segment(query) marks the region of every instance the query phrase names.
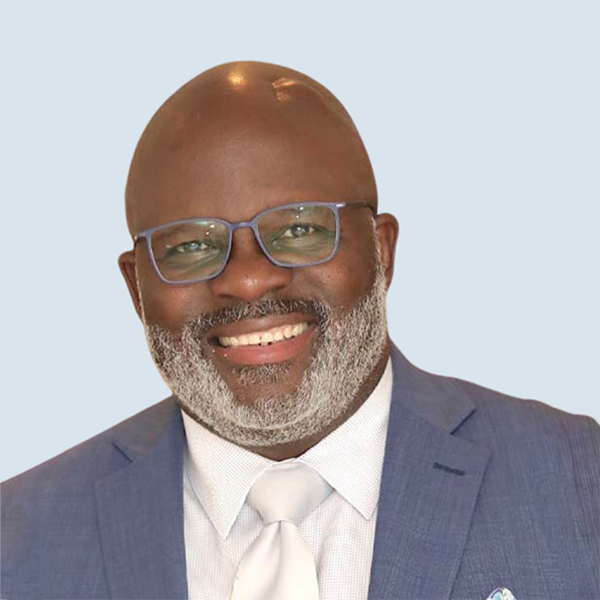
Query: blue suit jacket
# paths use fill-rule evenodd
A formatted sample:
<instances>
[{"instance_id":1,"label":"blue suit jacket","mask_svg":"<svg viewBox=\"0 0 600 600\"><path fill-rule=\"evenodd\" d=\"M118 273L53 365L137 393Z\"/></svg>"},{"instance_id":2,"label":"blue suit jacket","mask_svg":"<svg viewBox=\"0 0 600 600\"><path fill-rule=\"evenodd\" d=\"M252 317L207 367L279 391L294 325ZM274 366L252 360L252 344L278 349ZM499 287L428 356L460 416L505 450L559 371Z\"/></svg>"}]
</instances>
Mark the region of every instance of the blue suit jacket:
<instances>
[{"instance_id":1,"label":"blue suit jacket","mask_svg":"<svg viewBox=\"0 0 600 600\"><path fill-rule=\"evenodd\" d=\"M600 426L589 417L571 415L535 401L522 401L460 380L432 375L415 367L394 347L392 351L394 379L368 599L484 599L496 587L508 587L518 599L596 600L600 598ZM2 484L2 586L0 592L2 599L187 599L182 497L182 456L185 434L178 406L170 397L60 455Z\"/></svg>"}]
</instances>

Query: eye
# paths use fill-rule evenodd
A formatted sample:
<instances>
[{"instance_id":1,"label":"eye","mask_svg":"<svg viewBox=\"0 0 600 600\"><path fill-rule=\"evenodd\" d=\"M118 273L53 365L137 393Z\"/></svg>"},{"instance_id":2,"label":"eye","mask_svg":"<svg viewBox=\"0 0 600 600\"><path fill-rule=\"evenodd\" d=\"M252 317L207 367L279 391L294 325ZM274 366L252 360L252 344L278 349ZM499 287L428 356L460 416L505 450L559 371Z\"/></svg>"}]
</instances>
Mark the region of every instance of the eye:
<instances>
[{"instance_id":1,"label":"eye","mask_svg":"<svg viewBox=\"0 0 600 600\"><path fill-rule=\"evenodd\" d=\"M281 234L280 238L301 238L316 232L316 230L313 226L309 225L295 224L287 229Z\"/></svg>"},{"instance_id":2,"label":"eye","mask_svg":"<svg viewBox=\"0 0 600 600\"><path fill-rule=\"evenodd\" d=\"M185 242L180 244L170 250L171 253L185 254L201 252L209 249L209 246L203 242L196 240Z\"/></svg>"}]
</instances>

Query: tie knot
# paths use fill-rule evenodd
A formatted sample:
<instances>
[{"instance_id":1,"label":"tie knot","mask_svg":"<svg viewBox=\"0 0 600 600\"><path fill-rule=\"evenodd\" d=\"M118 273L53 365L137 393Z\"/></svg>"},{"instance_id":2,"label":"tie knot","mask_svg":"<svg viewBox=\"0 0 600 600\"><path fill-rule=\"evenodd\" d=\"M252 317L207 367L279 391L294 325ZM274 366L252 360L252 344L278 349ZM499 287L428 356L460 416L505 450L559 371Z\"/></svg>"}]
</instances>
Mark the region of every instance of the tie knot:
<instances>
[{"instance_id":1,"label":"tie knot","mask_svg":"<svg viewBox=\"0 0 600 600\"><path fill-rule=\"evenodd\" d=\"M300 462L291 462L274 465L261 474L252 487L247 498L247 503L259 512L266 525L276 521L287 520L298 526L302 519L322 503L333 489L312 467Z\"/></svg>"}]
</instances>

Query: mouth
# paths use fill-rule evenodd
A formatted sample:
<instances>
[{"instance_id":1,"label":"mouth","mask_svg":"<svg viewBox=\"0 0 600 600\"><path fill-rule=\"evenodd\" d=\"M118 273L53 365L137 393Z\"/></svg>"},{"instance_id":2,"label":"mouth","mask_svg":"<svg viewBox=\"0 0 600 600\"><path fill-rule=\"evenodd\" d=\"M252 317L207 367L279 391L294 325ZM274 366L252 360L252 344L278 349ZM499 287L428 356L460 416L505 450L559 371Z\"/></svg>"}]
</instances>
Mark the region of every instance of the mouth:
<instances>
[{"instance_id":1,"label":"mouth","mask_svg":"<svg viewBox=\"0 0 600 600\"><path fill-rule=\"evenodd\" d=\"M247 334L242 334L238 336L220 336L216 338L219 346L224 347L253 346L259 345L264 346L270 345L297 337L306 331L309 327L308 321L299 324L280 326L264 331L251 332Z\"/></svg>"},{"instance_id":2,"label":"mouth","mask_svg":"<svg viewBox=\"0 0 600 600\"><path fill-rule=\"evenodd\" d=\"M317 330L316 322L306 315L292 314L239 322L216 329L208 339L213 354L231 363L247 365L253 365L280 362L292 359L305 350Z\"/></svg>"}]
</instances>

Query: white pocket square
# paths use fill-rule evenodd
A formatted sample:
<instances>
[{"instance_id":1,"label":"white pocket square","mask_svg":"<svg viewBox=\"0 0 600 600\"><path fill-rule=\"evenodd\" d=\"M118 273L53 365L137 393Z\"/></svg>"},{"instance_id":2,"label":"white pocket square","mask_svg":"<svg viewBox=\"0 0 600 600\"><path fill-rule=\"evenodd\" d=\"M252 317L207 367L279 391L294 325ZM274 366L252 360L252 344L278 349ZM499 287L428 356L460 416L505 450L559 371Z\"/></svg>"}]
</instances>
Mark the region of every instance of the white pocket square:
<instances>
[{"instance_id":1,"label":"white pocket square","mask_svg":"<svg viewBox=\"0 0 600 600\"><path fill-rule=\"evenodd\" d=\"M516 600L515 596L512 593L509 589L505 588L496 588L485 600Z\"/></svg>"}]
</instances>

